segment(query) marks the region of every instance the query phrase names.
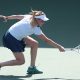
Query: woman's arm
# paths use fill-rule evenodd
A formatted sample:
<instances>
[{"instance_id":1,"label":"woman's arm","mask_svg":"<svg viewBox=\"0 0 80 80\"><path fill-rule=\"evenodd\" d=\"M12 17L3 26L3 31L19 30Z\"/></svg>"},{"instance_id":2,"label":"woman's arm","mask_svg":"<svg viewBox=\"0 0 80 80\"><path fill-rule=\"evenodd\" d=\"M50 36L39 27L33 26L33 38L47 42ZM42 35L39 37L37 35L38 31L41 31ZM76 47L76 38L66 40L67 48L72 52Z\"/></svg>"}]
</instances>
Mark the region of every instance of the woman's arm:
<instances>
[{"instance_id":1,"label":"woman's arm","mask_svg":"<svg viewBox=\"0 0 80 80\"><path fill-rule=\"evenodd\" d=\"M37 38L39 38L45 42L53 47L58 48L61 52L65 51L64 47L54 41L47 37L45 36L47 35L42 34L37 36L39 37Z\"/></svg>"},{"instance_id":2,"label":"woman's arm","mask_svg":"<svg viewBox=\"0 0 80 80\"><path fill-rule=\"evenodd\" d=\"M7 20L18 19L20 20L24 18L24 15L13 15L9 16L6 16L6 18Z\"/></svg>"}]
</instances>

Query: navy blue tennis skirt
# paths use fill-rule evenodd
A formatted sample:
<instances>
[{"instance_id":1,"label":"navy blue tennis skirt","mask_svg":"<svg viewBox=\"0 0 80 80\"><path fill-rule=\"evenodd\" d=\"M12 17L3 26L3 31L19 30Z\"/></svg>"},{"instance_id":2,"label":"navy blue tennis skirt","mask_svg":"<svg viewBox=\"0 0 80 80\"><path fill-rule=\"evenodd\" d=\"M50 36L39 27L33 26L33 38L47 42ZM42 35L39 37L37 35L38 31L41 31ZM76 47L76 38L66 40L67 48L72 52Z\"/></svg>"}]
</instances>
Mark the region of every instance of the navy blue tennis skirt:
<instances>
[{"instance_id":1,"label":"navy blue tennis skirt","mask_svg":"<svg viewBox=\"0 0 80 80\"><path fill-rule=\"evenodd\" d=\"M3 36L3 46L8 48L13 52L24 52L24 49L26 45L25 45L23 40L20 41L15 38L8 32Z\"/></svg>"}]
</instances>

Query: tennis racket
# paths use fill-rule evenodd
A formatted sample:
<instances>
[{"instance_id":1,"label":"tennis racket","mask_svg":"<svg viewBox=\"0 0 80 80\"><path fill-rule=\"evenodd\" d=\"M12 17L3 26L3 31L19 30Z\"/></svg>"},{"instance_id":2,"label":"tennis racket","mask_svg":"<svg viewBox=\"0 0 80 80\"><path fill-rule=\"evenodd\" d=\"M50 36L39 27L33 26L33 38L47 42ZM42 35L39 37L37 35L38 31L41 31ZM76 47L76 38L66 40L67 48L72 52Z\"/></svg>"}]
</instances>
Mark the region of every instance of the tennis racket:
<instances>
[{"instance_id":1,"label":"tennis racket","mask_svg":"<svg viewBox=\"0 0 80 80\"><path fill-rule=\"evenodd\" d=\"M65 51L72 51L76 52L80 54L80 45L77 46L73 48L66 48Z\"/></svg>"}]
</instances>

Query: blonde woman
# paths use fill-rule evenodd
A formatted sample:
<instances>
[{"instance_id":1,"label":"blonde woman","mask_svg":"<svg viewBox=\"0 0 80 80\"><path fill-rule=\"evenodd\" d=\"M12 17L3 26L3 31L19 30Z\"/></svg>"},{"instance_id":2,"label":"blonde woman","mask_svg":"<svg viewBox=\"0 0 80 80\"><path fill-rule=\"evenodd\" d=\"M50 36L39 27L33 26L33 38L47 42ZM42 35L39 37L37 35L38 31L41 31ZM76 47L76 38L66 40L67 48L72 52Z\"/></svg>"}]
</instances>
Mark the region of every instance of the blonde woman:
<instances>
[{"instance_id":1,"label":"blonde woman","mask_svg":"<svg viewBox=\"0 0 80 80\"><path fill-rule=\"evenodd\" d=\"M15 60L12 60L0 63L0 66L1 68L5 66L8 66L21 65L25 63L24 55L23 54L25 46L27 45L31 47L31 52L30 50L31 54L31 63L27 71L28 74L39 74L44 72L40 71L37 69L35 64L36 60L38 45L38 41L37 41L29 36L33 34L34 34L39 38L45 42L53 47L58 48L61 52L65 51L64 48L65 47L63 47L59 44L55 42L49 38L44 34L40 28L45 22L49 20L44 12L40 11L33 11L28 14L26 15L18 15L4 16L2 17L6 20L18 19L21 20L15 23L15 24L11 26L3 37L3 45L8 48L12 51L14 56L15 56Z\"/></svg>"}]
</instances>

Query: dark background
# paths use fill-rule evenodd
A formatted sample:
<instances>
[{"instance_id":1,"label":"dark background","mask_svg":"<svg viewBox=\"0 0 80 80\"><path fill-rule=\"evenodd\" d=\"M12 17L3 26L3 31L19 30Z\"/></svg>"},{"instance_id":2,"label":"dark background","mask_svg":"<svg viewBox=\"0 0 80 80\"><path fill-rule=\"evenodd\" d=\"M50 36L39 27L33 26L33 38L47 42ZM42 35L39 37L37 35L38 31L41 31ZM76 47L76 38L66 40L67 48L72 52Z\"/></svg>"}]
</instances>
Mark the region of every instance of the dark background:
<instances>
[{"instance_id":1,"label":"dark background","mask_svg":"<svg viewBox=\"0 0 80 80\"><path fill-rule=\"evenodd\" d=\"M42 28L43 32L49 37L60 44L61 44L65 47L73 47L77 46L80 42L80 0L0 0L0 15L7 15L5 16L14 14L18 15L16 14L25 14L31 11L30 10L32 7L35 10L42 10L46 13L50 20L47 22L46 23ZM1 21L0 22L0 44L2 47L2 37L6 31L12 24L16 22L16 20L11 20L6 23L5 23ZM42 47L51 47L47 45L47 44L40 40L38 40L40 44L39 46ZM31 36L35 38L36 40L37 38L33 35Z\"/></svg>"}]
</instances>

